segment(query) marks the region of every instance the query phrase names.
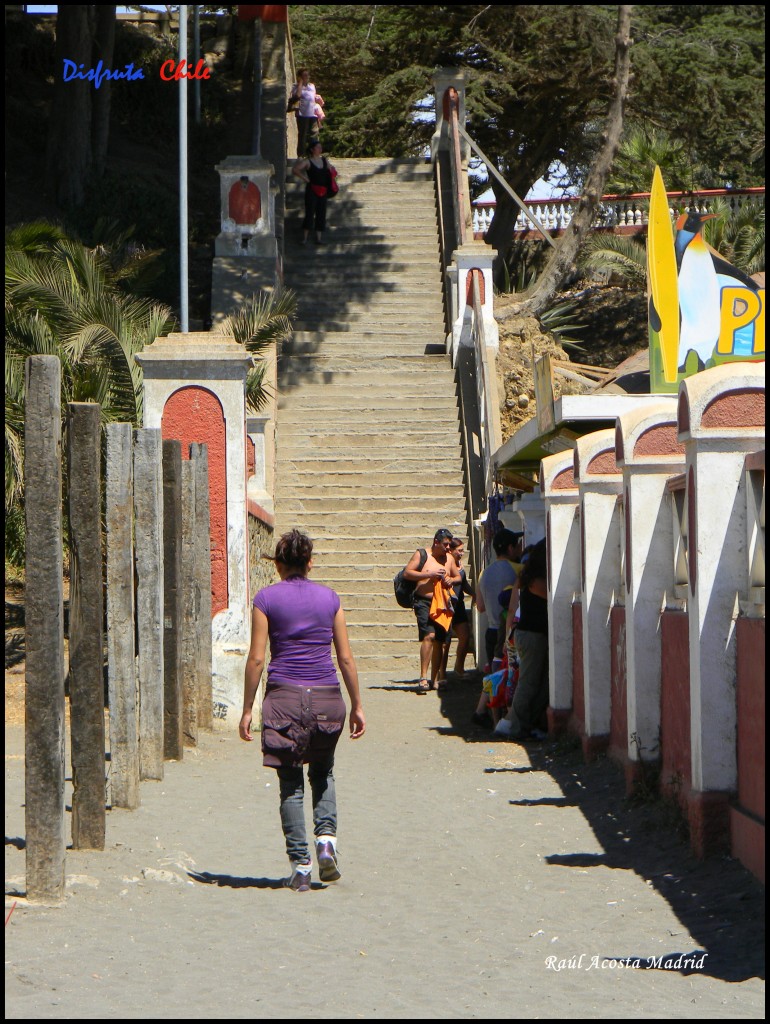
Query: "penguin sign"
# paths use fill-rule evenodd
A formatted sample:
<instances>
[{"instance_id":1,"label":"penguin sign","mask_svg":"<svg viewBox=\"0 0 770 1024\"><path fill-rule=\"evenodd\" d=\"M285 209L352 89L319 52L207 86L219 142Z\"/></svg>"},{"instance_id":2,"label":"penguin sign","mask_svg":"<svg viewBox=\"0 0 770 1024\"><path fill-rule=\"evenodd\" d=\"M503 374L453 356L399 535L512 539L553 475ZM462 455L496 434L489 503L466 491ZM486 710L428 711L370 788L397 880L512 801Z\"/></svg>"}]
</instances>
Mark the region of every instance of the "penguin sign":
<instances>
[{"instance_id":1,"label":"penguin sign","mask_svg":"<svg viewBox=\"0 0 770 1024\"><path fill-rule=\"evenodd\" d=\"M651 392L677 392L680 379L709 367L732 361L762 361L765 357L765 290L756 281L723 259L703 238L703 224L714 215L690 210L677 217L674 237L666 192L660 170L656 165L651 191L647 249L648 310Z\"/></svg>"}]
</instances>

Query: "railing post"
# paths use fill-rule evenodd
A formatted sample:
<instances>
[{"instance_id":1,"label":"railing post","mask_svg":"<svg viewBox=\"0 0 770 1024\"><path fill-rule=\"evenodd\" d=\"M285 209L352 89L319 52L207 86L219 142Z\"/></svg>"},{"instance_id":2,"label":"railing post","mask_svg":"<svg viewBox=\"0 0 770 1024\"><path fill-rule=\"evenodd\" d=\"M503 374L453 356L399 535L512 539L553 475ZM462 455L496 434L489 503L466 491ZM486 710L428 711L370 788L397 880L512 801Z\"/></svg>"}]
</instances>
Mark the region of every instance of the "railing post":
<instances>
[{"instance_id":1,"label":"railing post","mask_svg":"<svg viewBox=\"0 0 770 1024\"><path fill-rule=\"evenodd\" d=\"M163 495L161 430L152 428L134 430L134 489L138 689L139 693L139 737L140 779L163 779L163 679L164 675L163 630Z\"/></svg>"},{"instance_id":2,"label":"railing post","mask_svg":"<svg viewBox=\"0 0 770 1024\"><path fill-rule=\"evenodd\" d=\"M104 849L106 813L105 802L105 760L103 606L101 517L101 409L94 403L70 403L68 407L68 456L70 552L70 623L69 638L70 720L73 793L72 802L72 839L74 849Z\"/></svg>"},{"instance_id":3,"label":"railing post","mask_svg":"<svg viewBox=\"0 0 770 1024\"><path fill-rule=\"evenodd\" d=\"M483 242L471 241L455 250L451 269L454 288L452 308L453 317L450 354L454 366L459 348L463 345L473 346L472 324L473 320L473 297L474 279L479 291L479 300L486 348L497 351L499 345L499 330L494 316L493 305L494 288L491 268L498 253Z\"/></svg>"},{"instance_id":4,"label":"railing post","mask_svg":"<svg viewBox=\"0 0 770 1024\"><path fill-rule=\"evenodd\" d=\"M450 88L457 92L457 111L459 123L464 127L466 118L465 99L466 78L461 68L443 68L437 70L432 77L435 99L435 129L431 141L431 158L434 163L439 149L448 149L451 144L449 123L450 115L449 98L447 94ZM461 140L462 161L466 164L470 154L467 144Z\"/></svg>"},{"instance_id":5,"label":"railing post","mask_svg":"<svg viewBox=\"0 0 770 1024\"><path fill-rule=\"evenodd\" d=\"M174 440L163 440L163 528L164 550L164 758L168 760L182 760L184 751L183 727L182 666L182 640L181 635L182 601L181 557L182 539L181 525L182 513L182 473L181 442Z\"/></svg>"},{"instance_id":6,"label":"railing post","mask_svg":"<svg viewBox=\"0 0 770 1024\"><path fill-rule=\"evenodd\" d=\"M26 522L25 607L26 682L25 703L25 784L26 896L31 902L62 901L65 891L65 836L64 832L65 724L63 605L63 548L61 502L61 363L56 356L31 356L25 364L25 498Z\"/></svg>"},{"instance_id":7,"label":"railing post","mask_svg":"<svg viewBox=\"0 0 770 1024\"><path fill-rule=\"evenodd\" d=\"M134 809L140 805L134 618L133 502L132 427L127 423L111 423L106 426L106 525L107 579L106 593L110 739L110 782L112 806Z\"/></svg>"}]
</instances>

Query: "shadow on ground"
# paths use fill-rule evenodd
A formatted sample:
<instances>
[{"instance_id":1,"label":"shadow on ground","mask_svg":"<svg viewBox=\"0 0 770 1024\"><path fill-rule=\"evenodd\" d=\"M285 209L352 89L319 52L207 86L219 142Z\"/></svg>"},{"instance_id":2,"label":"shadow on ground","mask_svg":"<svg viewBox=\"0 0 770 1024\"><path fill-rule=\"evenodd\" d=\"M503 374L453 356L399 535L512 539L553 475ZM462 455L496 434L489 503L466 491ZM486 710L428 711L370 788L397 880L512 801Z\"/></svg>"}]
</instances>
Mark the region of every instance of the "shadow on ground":
<instances>
[{"instance_id":1,"label":"shadow on ground","mask_svg":"<svg viewBox=\"0 0 770 1024\"><path fill-rule=\"evenodd\" d=\"M690 960L707 954L701 970L685 963L675 970L682 974L699 973L734 982L764 976L764 888L737 860L725 855L698 861L690 851L684 823L677 808L659 798L635 803L626 798L624 773L618 765L604 757L586 765L579 743L574 738L523 743L532 765L489 768L485 772L548 773L559 787L563 796L510 800L511 812L526 814L529 807L580 808L605 852L598 854L576 850L570 854L544 852L544 861L558 871L599 867L635 872L665 898L686 931L699 943L699 950L679 949L675 933L671 937L671 947L663 957L673 964L681 955ZM497 754L523 746L499 738L470 722L479 695L481 675L474 682L451 680L441 700L441 711L448 725L435 728L439 734L461 736L465 741L493 744ZM603 958L639 960L643 968L658 965L649 963L650 949L615 949L609 940Z\"/></svg>"},{"instance_id":2,"label":"shadow on ground","mask_svg":"<svg viewBox=\"0 0 770 1024\"><path fill-rule=\"evenodd\" d=\"M222 887L235 888L280 889L286 888L287 880L283 878L278 879L263 877L258 878L250 877L241 877L222 874L215 874L208 872L198 872L188 871L187 875L194 882ZM324 889L328 887L324 883L314 882L310 884L312 890Z\"/></svg>"}]
</instances>

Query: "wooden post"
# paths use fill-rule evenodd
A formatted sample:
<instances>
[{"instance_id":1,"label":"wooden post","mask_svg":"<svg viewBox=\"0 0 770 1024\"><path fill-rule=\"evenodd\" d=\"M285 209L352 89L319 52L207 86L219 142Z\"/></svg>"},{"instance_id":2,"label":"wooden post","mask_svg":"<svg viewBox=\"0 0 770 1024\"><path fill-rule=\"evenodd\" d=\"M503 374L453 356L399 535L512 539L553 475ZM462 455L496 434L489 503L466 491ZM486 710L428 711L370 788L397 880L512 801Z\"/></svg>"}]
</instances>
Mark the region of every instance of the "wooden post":
<instances>
[{"instance_id":1,"label":"wooden post","mask_svg":"<svg viewBox=\"0 0 770 1024\"><path fill-rule=\"evenodd\" d=\"M26 896L32 902L54 902L63 900L65 888L64 767L65 728L61 486L61 371L59 359L53 356L31 356L25 363L25 481L26 537L25 638L26 655L25 754Z\"/></svg>"},{"instance_id":2,"label":"wooden post","mask_svg":"<svg viewBox=\"0 0 770 1024\"><path fill-rule=\"evenodd\" d=\"M182 504L181 500L182 472L181 443L176 440L164 440L162 453L163 471L164 598L164 758L182 760L184 751L183 728L181 620L182 613L181 544Z\"/></svg>"},{"instance_id":3,"label":"wooden post","mask_svg":"<svg viewBox=\"0 0 770 1024\"><path fill-rule=\"evenodd\" d=\"M134 431L134 492L137 643L137 666L139 701L139 763L140 779L163 779L163 682L164 672L163 649L163 522L162 443L160 430L156 428L143 428Z\"/></svg>"},{"instance_id":4,"label":"wooden post","mask_svg":"<svg viewBox=\"0 0 770 1024\"><path fill-rule=\"evenodd\" d=\"M134 620L134 602L132 458L132 426L127 423L113 423L106 426L106 477L107 629L112 806L133 809L140 804Z\"/></svg>"},{"instance_id":5,"label":"wooden post","mask_svg":"<svg viewBox=\"0 0 770 1024\"><path fill-rule=\"evenodd\" d=\"M198 584L196 575L195 526L195 466L188 460L182 460L182 573L182 610L181 629L184 743L188 746L197 746L198 735L197 700L198 678L198 642L196 624L199 608Z\"/></svg>"},{"instance_id":6,"label":"wooden post","mask_svg":"<svg viewBox=\"0 0 770 1024\"><path fill-rule=\"evenodd\" d=\"M193 443L190 447L190 457L195 467L196 527L196 571L200 601L198 619L199 654L198 675L198 700L197 704L199 728L211 731L213 726L212 663L211 564L210 511L208 467L208 448L206 444Z\"/></svg>"},{"instance_id":7,"label":"wooden post","mask_svg":"<svg viewBox=\"0 0 770 1024\"><path fill-rule=\"evenodd\" d=\"M69 403L68 408L68 458L70 565L69 668L71 753L73 790L72 807L72 842L75 849L104 849L106 814L105 772L104 663L101 513L101 412L99 405L89 403Z\"/></svg>"}]
</instances>

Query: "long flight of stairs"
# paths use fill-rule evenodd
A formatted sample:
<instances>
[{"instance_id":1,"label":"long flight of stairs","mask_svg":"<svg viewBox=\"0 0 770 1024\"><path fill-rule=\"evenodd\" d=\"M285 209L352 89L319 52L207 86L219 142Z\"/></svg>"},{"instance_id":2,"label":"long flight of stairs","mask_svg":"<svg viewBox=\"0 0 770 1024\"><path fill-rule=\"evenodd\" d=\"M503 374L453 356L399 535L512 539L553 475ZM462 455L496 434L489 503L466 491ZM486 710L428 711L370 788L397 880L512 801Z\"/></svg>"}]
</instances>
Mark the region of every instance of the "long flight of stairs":
<instances>
[{"instance_id":1,"label":"long flight of stairs","mask_svg":"<svg viewBox=\"0 0 770 1024\"><path fill-rule=\"evenodd\" d=\"M315 545L313 579L331 586L340 594L359 671L381 672L398 679L415 679L419 673L417 632L413 613L396 606L391 579L419 546L429 546L436 529L445 525L465 539L467 535L460 435L454 374L444 348L445 334L434 185L430 165L416 161L342 159L334 162L339 172L340 194L329 202L324 244L302 246L303 186L288 185L284 272L286 286L296 291L299 309L293 339L284 346L279 360L276 481L276 535L297 526L312 537Z\"/></svg>"}]
</instances>

